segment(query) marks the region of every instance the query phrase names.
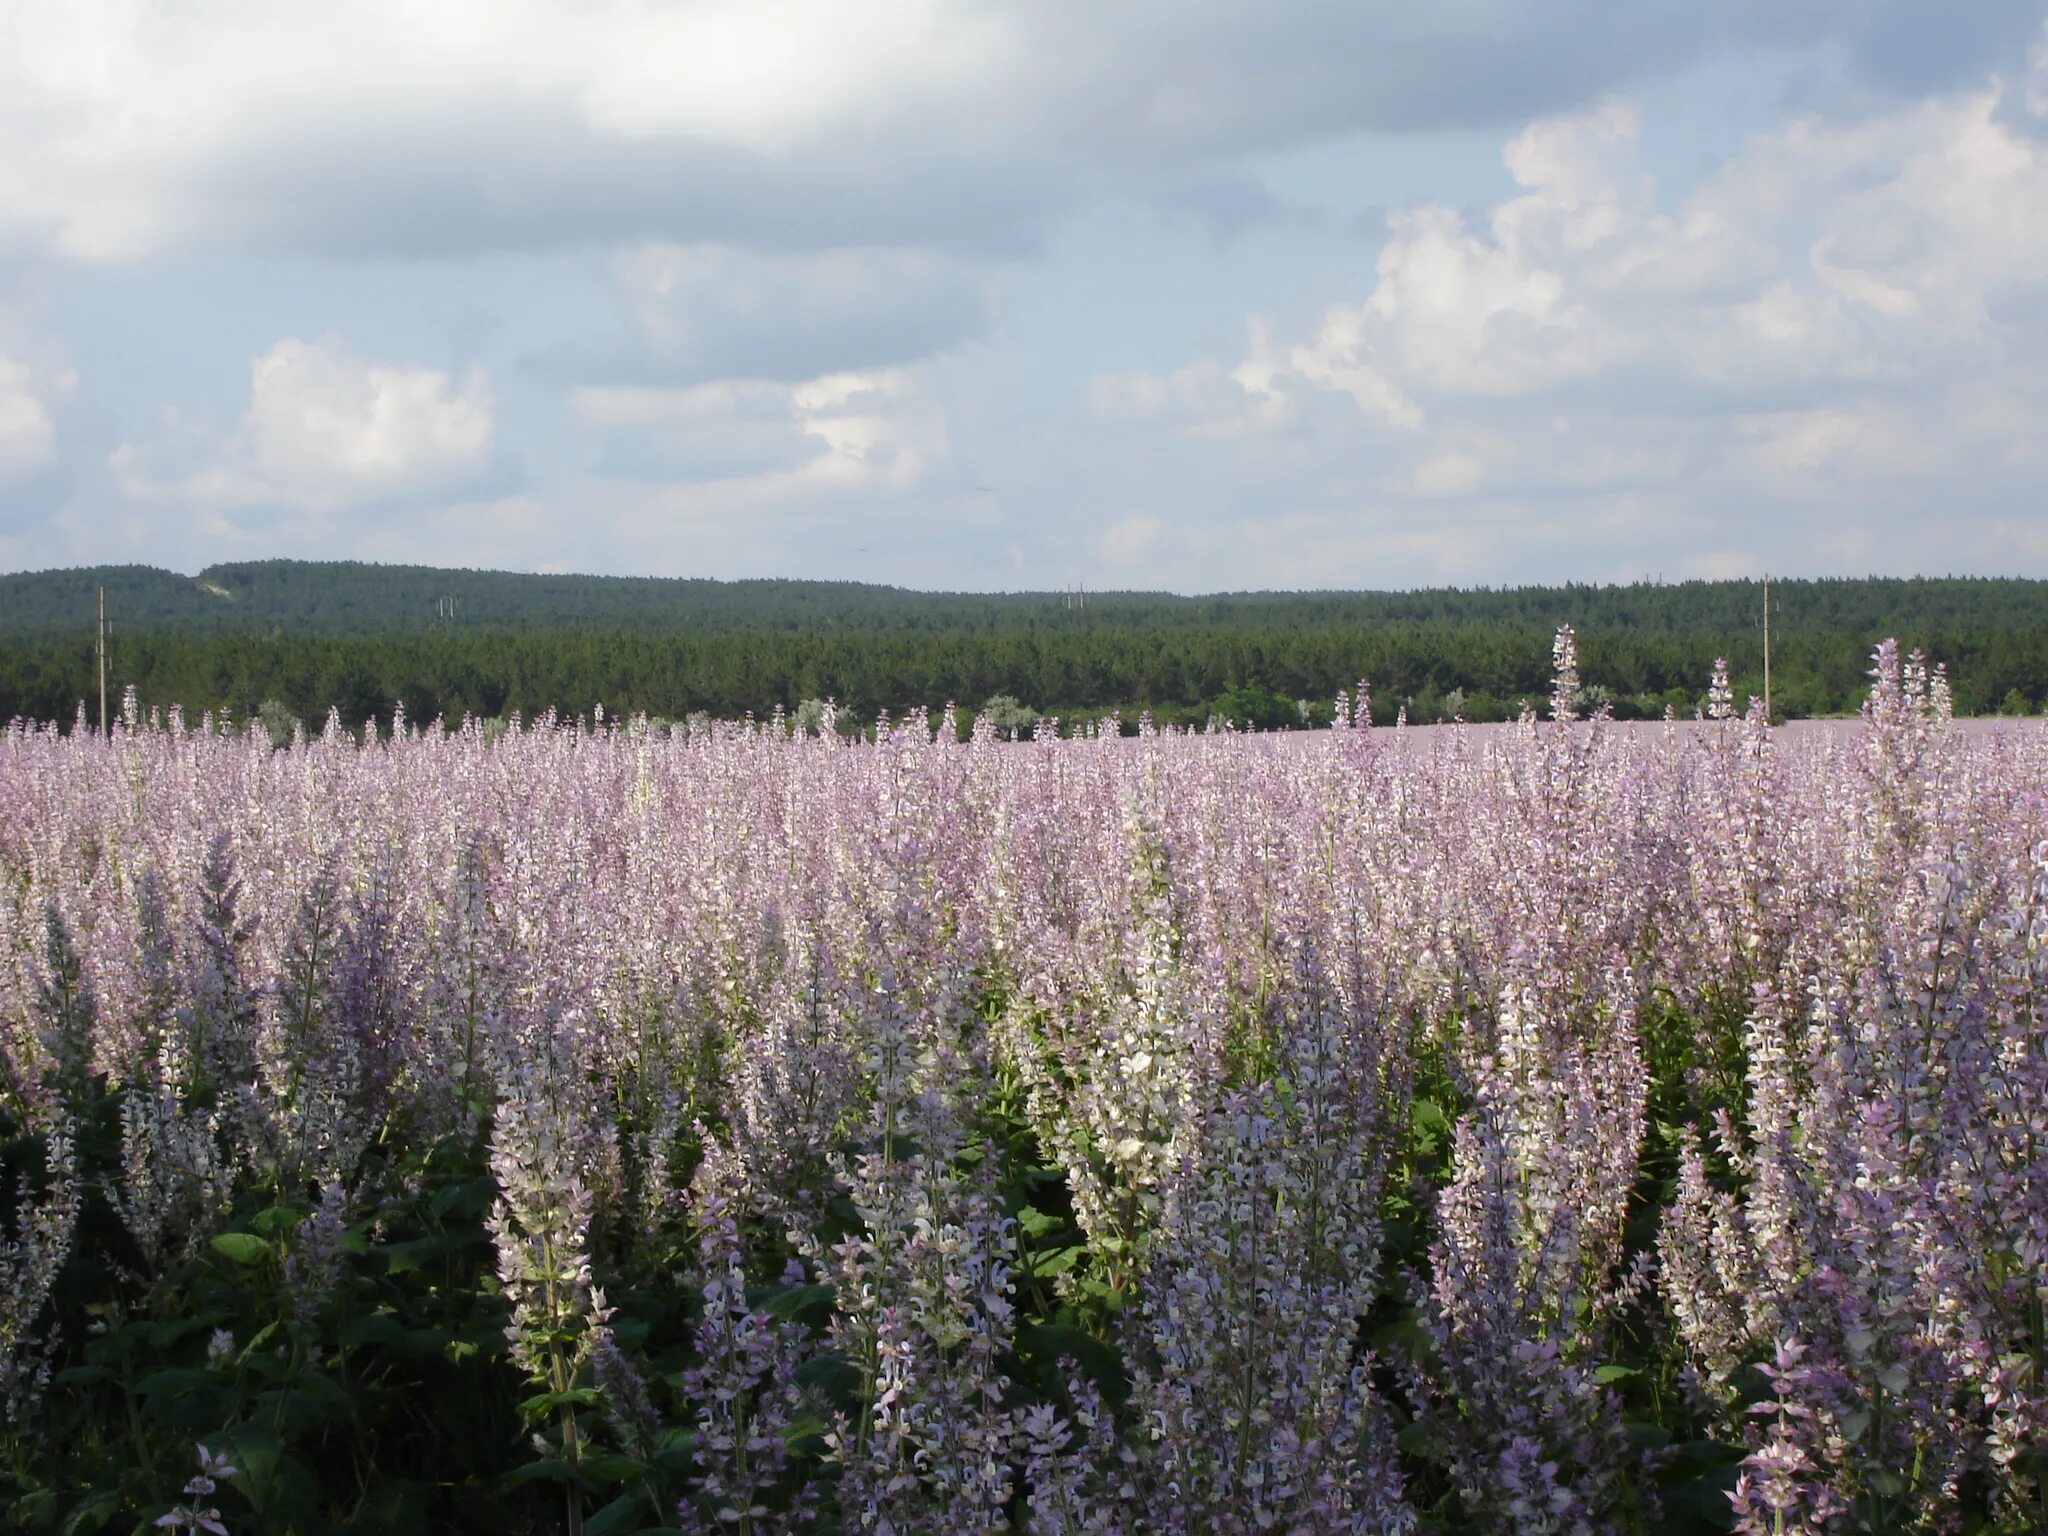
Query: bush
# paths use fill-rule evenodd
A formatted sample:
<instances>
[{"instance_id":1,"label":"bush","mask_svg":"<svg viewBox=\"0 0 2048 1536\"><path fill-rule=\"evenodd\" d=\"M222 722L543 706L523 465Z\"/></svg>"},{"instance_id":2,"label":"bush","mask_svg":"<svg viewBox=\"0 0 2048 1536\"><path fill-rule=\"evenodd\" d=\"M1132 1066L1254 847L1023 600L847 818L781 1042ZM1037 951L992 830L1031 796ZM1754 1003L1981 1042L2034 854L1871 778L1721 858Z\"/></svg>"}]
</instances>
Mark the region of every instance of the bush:
<instances>
[{"instance_id":1,"label":"bush","mask_svg":"<svg viewBox=\"0 0 2048 1536\"><path fill-rule=\"evenodd\" d=\"M1221 694L1209 704L1212 717L1241 729L1277 730L1298 727L1303 721L1297 702L1274 692L1253 678Z\"/></svg>"},{"instance_id":2,"label":"bush","mask_svg":"<svg viewBox=\"0 0 2048 1536\"><path fill-rule=\"evenodd\" d=\"M1041 717L1039 712L1008 694L996 694L984 704L981 714L991 722L1003 737L1014 740L1028 736L1036 726Z\"/></svg>"},{"instance_id":3,"label":"bush","mask_svg":"<svg viewBox=\"0 0 2048 1536\"><path fill-rule=\"evenodd\" d=\"M266 731L274 748L289 746L302 728L302 723L285 704L274 698L268 698L260 705L251 726Z\"/></svg>"}]
</instances>

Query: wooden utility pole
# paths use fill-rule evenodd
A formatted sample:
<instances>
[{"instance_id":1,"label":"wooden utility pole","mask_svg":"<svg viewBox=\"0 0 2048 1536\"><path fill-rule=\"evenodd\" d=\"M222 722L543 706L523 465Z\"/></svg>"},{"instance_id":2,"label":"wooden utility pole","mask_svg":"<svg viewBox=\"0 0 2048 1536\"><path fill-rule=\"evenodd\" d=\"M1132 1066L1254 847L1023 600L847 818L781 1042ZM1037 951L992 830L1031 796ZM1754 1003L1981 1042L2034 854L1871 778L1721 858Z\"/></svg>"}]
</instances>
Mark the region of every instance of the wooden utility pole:
<instances>
[{"instance_id":1,"label":"wooden utility pole","mask_svg":"<svg viewBox=\"0 0 2048 1536\"><path fill-rule=\"evenodd\" d=\"M107 734L108 726L107 718L106 617L104 585L100 585L98 589L97 651L99 694L99 730L103 737Z\"/></svg>"},{"instance_id":2,"label":"wooden utility pole","mask_svg":"<svg viewBox=\"0 0 2048 1536\"><path fill-rule=\"evenodd\" d=\"M1767 721L1771 720L1771 623L1770 578L1767 572L1763 579L1763 675L1764 697Z\"/></svg>"}]
</instances>

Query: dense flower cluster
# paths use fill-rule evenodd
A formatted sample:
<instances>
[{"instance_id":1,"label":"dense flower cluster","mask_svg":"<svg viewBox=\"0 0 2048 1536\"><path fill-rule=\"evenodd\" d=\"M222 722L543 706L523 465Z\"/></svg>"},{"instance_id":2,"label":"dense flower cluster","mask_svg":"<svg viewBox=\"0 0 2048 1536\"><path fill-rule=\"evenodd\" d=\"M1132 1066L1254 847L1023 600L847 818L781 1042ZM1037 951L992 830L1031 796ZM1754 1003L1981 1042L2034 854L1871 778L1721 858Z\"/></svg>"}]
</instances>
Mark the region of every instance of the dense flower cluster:
<instances>
[{"instance_id":1,"label":"dense flower cluster","mask_svg":"<svg viewBox=\"0 0 2048 1536\"><path fill-rule=\"evenodd\" d=\"M1760 1532L2042 1528L2048 1484L2048 732L2028 723L1978 737L1952 723L1941 673L1882 646L1864 720L1833 733L1780 733L1716 677L1701 719L1630 731L1585 708L1573 636L1562 632L1549 711L1499 730L1374 728L1363 689L1324 733L1005 739L994 723L886 719L866 743L765 722L660 732L640 721L401 731L361 745L339 726L292 745L129 713L107 738L14 725L0 735L0 1113L22 1169L0 1232L0 1403L22 1434L50 1380L49 1302L80 1228L79 1125L111 1099L105 1203L151 1273L206 1247L237 1191L270 1190L302 1212L262 1245L299 1320L316 1319L382 1201L376 1146L463 1144L490 1168L489 1231L511 1363L532 1382L540 1451L576 1465L598 1441L647 1465L685 1447L669 1522L739 1532L1604 1532L1655 1528L1671 1450L1643 1429L1651 1414L1729 1448L1724 1519ZM657 1363L607 1299L670 1293L689 1343ZM214 1481L236 1474L207 1452L169 1526L218 1531Z\"/></svg>"}]
</instances>

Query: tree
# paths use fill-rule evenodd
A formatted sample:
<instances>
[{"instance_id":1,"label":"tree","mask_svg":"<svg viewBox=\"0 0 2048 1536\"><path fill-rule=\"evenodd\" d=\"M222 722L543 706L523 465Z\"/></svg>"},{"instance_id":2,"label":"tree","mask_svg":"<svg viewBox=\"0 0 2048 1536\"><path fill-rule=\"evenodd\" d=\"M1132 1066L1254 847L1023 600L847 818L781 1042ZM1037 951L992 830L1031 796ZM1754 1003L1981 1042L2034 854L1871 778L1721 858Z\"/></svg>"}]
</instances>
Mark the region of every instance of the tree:
<instances>
[{"instance_id":1,"label":"tree","mask_svg":"<svg viewBox=\"0 0 2048 1536\"><path fill-rule=\"evenodd\" d=\"M1019 702L1013 695L997 694L988 699L981 712L995 727L1002 736L1013 740L1018 739L1034 728L1040 719L1038 711Z\"/></svg>"},{"instance_id":2,"label":"tree","mask_svg":"<svg viewBox=\"0 0 2048 1536\"><path fill-rule=\"evenodd\" d=\"M1293 700L1277 694L1255 679L1249 679L1212 699L1210 710L1212 715L1234 726L1245 729L1277 730L1299 725L1301 720L1299 708Z\"/></svg>"}]
</instances>

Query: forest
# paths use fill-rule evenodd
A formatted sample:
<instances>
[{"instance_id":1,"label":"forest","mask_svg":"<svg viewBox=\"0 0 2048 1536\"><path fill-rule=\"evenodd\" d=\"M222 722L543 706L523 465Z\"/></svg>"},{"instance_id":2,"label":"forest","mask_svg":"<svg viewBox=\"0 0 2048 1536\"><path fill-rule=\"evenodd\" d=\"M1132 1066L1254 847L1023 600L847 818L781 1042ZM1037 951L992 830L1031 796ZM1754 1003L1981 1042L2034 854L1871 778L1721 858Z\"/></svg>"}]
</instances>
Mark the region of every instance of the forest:
<instances>
[{"instance_id":1,"label":"forest","mask_svg":"<svg viewBox=\"0 0 2048 1536\"><path fill-rule=\"evenodd\" d=\"M927 593L857 583L552 576L359 564L273 561L212 567L195 578L138 566L0 576L0 719L70 720L85 701L97 708L96 589L108 594L110 694L134 688L139 705L248 717L388 721L401 703L408 719L644 713L657 718L764 716L830 698L848 725L892 712L1011 699L1022 714L1199 725L1216 716L1266 728L1326 722L1333 697L1365 680L1383 717L1508 719L1548 688L1551 634L1565 622L1579 632L1589 705L1608 703L1620 719L1694 713L1717 656L1727 658L1737 695L1762 694L1762 585L1753 581L1374 592L1237 593L1190 597L1161 593ZM1958 713L2031 713L2048 701L2048 582L2001 579L1872 579L1773 582L1773 709L1781 719L1852 711L1863 694L1871 645L1889 634L1948 668Z\"/></svg>"}]
</instances>

